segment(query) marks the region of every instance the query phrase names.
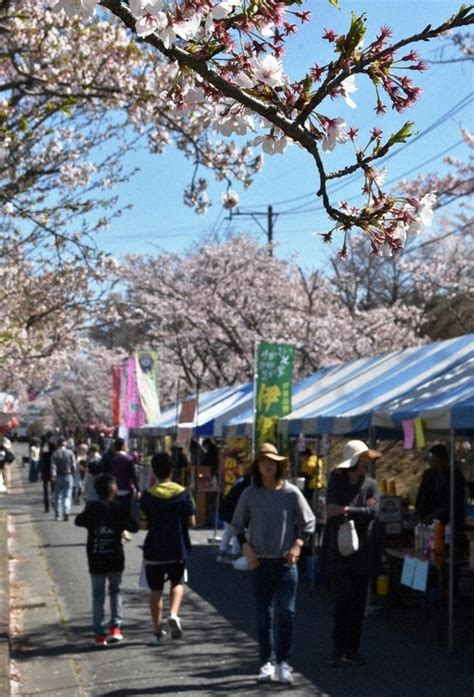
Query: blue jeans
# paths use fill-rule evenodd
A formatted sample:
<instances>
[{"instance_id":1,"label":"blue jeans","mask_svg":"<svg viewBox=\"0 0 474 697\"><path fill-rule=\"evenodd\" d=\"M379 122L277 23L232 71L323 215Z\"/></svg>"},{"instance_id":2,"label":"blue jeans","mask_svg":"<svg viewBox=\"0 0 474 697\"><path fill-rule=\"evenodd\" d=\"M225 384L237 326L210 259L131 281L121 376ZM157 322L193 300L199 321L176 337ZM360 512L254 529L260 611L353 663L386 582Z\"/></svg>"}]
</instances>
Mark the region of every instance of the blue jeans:
<instances>
[{"instance_id":1,"label":"blue jeans","mask_svg":"<svg viewBox=\"0 0 474 697\"><path fill-rule=\"evenodd\" d=\"M262 664L275 659L277 663L288 660L291 653L298 578L297 566L287 566L280 562L269 562L261 561L260 565L251 572L257 615L257 626L260 660Z\"/></svg>"},{"instance_id":2,"label":"blue jeans","mask_svg":"<svg viewBox=\"0 0 474 697\"><path fill-rule=\"evenodd\" d=\"M54 488L55 512L57 517L63 514L69 514L71 509L71 503L73 483L73 475L59 475L56 480Z\"/></svg>"},{"instance_id":3,"label":"blue jeans","mask_svg":"<svg viewBox=\"0 0 474 697\"><path fill-rule=\"evenodd\" d=\"M95 634L101 634L105 633L104 611L106 582L108 578L109 586L110 608L111 617L110 627L121 627L123 618L122 605L122 599L120 587L122 579L122 572L111 572L104 574L91 574L92 592L93 629Z\"/></svg>"}]
</instances>

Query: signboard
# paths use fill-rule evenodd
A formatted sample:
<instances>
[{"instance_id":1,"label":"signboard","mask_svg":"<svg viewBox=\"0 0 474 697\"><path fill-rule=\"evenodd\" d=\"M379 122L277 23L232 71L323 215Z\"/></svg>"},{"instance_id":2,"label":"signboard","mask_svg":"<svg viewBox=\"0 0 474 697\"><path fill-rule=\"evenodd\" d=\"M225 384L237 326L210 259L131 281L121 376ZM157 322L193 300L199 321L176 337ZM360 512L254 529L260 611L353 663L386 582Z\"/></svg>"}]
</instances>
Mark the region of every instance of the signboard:
<instances>
[{"instance_id":1,"label":"signboard","mask_svg":"<svg viewBox=\"0 0 474 697\"><path fill-rule=\"evenodd\" d=\"M399 535L402 531L402 502L400 497L392 496L380 496L380 507L379 520L385 524L385 530L386 534Z\"/></svg>"},{"instance_id":2,"label":"signboard","mask_svg":"<svg viewBox=\"0 0 474 697\"><path fill-rule=\"evenodd\" d=\"M183 401L181 404L181 409L178 422L176 445L185 448L189 447L193 433L193 428L188 426L190 424L194 425L194 422L197 415L197 399L189 399ZM180 426L180 424L187 424L187 426Z\"/></svg>"},{"instance_id":3,"label":"signboard","mask_svg":"<svg viewBox=\"0 0 474 697\"><path fill-rule=\"evenodd\" d=\"M225 497L237 480L245 473L249 466L251 461L251 456L248 439L241 437L227 437L225 441L225 445L220 452L220 465L222 488L222 493Z\"/></svg>"},{"instance_id":4,"label":"signboard","mask_svg":"<svg viewBox=\"0 0 474 697\"><path fill-rule=\"evenodd\" d=\"M294 345L261 342L257 344L256 353L255 387L254 394L254 452L264 442L270 442L276 444L276 426L278 419L291 412L292 375L294 352Z\"/></svg>"}]
</instances>

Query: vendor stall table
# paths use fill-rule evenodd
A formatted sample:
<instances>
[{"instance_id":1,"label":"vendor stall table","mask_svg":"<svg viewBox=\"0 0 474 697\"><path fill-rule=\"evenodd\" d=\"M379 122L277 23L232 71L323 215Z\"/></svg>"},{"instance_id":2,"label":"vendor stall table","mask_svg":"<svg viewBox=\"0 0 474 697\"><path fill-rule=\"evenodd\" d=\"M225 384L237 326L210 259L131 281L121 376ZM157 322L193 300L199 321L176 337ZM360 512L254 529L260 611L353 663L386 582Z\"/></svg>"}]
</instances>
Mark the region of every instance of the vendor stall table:
<instances>
[{"instance_id":1,"label":"vendor stall table","mask_svg":"<svg viewBox=\"0 0 474 697\"><path fill-rule=\"evenodd\" d=\"M449 558L448 556L431 554L427 556L417 552L412 548L386 548L385 552L388 560L389 594L386 607L390 610L405 597L405 601L419 597L423 599L426 622L434 615L436 627L436 634L439 645L442 646L446 641L448 621ZM411 559L428 563L428 572L425 590L415 590L401 583L403 566L407 557ZM468 566L468 555L462 554L454 554L454 577L458 580L462 568Z\"/></svg>"}]
</instances>

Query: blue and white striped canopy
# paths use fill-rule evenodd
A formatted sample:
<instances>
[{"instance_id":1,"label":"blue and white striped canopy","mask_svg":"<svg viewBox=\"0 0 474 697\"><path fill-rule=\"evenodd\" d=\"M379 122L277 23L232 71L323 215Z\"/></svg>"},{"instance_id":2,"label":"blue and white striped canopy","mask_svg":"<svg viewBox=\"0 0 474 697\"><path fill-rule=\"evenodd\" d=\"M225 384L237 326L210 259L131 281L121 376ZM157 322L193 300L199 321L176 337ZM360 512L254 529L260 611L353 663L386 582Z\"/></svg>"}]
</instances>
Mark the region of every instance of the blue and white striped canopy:
<instances>
[{"instance_id":1,"label":"blue and white striped canopy","mask_svg":"<svg viewBox=\"0 0 474 697\"><path fill-rule=\"evenodd\" d=\"M247 395L252 393L252 384L221 387L188 397L198 399L198 418L192 423L180 424L180 427L195 429L196 435L221 435L221 426L227 415L232 416L240 407L241 403L248 399ZM145 434L163 436L176 430L180 410L180 406L173 405L164 411L157 423L144 426L140 431Z\"/></svg>"},{"instance_id":2,"label":"blue and white striped canopy","mask_svg":"<svg viewBox=\"0 0 474 697\"><path fill-rule=\"evenodd\" d=\"M182 427L195 428L197 435L206 436L221 436L223 432L222 429L224 422L247 407L249 403L253 402L253 384L246 384L227 389L227 394L217 401L206 406L200 404L199 408L197 421L193 424L181 424Z\"/></svg>"},{"instance_id":3,"label":"blue and white striped canopy","mask_svg":"<svg viewBox=\"0 0 474 697\"><path fill-rule=\"evenodd\" d=\"M363 358L348 364L339 365L322 369L300 381L294 384L292 390L292 404L293 410L301 407L314 399L316 394L322 394L342 384L370 363L378 360L373 358ZM226 420L223 426L223 433L227 435L252 437L254 418L253 389L247 406L233 417Z\"/></svg>"},{"instance_id":4,"label":"blue and white striped canopy","mask_svg":"<svg viewBox=\"0 0 474 697\"><path fill-rule=\"evenodd\" d=\"M402 420L410 420L420 416L423 420L424 428L429 431L435 431L454 430L460 432L474 432L474 345L471 357L461 361L431 380L427 381L403 395L384 404L372 415L372 425L382 429L397 430L402 430Z\"/></svg>"},{"instance_id":5,"label":"blue and white striped canopy","mask_svg":"<svg viewBox=\"0 0 474 697\"><path fill-rule=\"evenodd\" d=\"M345 380L329 390L319 390L316 382L314 398L279 421L279 432L291 435L303 434L308 435L327 433L344 435L366 431L371 425L372 414L381 409L382 405L398 398L414 389L473 357L474 353L474 334L458 338L386 354L370 359ZM357 366L355 361L340 367Z\"/></svg>"}]
</instances>

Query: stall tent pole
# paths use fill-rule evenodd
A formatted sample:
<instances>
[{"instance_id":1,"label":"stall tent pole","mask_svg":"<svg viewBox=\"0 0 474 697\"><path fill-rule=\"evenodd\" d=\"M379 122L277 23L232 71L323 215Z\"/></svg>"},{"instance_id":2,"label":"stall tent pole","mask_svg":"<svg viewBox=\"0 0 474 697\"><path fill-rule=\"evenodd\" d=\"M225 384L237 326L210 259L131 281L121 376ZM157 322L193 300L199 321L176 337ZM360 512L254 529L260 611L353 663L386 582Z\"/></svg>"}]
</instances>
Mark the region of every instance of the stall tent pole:
<instances>
[{"instance_id":1,"label":"stall tent pole","mask_svg":"<svg viewBox=\"0 0 474 697\"><path fill-rule=\"evenodd\" d=\"M257 388L258 376L257 371L258 349L260 343L260 339L256 339L254 346L254 377L253 400L253 418L252 441L252 460L255 460L257 446L256 445L257 423L256 424L257 406Z\"/></svg>"},{"instance_id":2,"label":"stall tent pole","mask_svg":"<svg viewBox=\"0 0 474 697\"><path fill-rule=\"evenodd\" d=\"M222 538L218 535L218 523L220 503L222 492L222 483L221 479L222 467L221 468L222 462L222 448L219 448L219 462L218 473L215 478L216 493L214 515L214 529L213 536L208 538L208 543L220 543Z\"/></svg>"},{"instance_id":3,"label":"stall tent pole","mask_svg":"<svg viewBox=\"0 0 474 697\"><path fill-rule=\"evenodd\" d=\"M310 587L313 591L315 583L316 559L317 559L318 574L319 572L319 554L320 548L317 529L317 524L319 504L319 489L314 489L312 499L312 509L316 519L315 528L312 538L312 551L311 555L312 561L312 574ZM317 442L316 457L317 463L319 462L321 449L320 444L320 437L318 436ZM318 554L316 553L318 549Z\"/></svg>"},{"instance_id":4,"label":"stall tent pole","mask_svg":"<svg viewBox=\"0 0 474 697\"><path fill-rule=\"evenodd\" d=\"M452 428L450 434L450 512L451 538L449 552L449 578L448 601L448 651L453 653L453 631L454 597L454 546L456 532L455 523L455 449L455 434Z\"/></svg>"},{"instance_id":5,"label":"stall tent pole","mask_svg":"<svg viewBox=\"0 0 474 697\"><path fill-rule=\"evenodd\" d=\"M199 481L199 470L201 463L201 451L198 432L199 426L199 404L200 386L200 382L198 378L196 389L195 423L195 425L193 428L193 434L196 442L197 450L196 454L194 476L195 476L194 487L195 502L196 506L198 501Z\"/></svg>"}]
</instances>

